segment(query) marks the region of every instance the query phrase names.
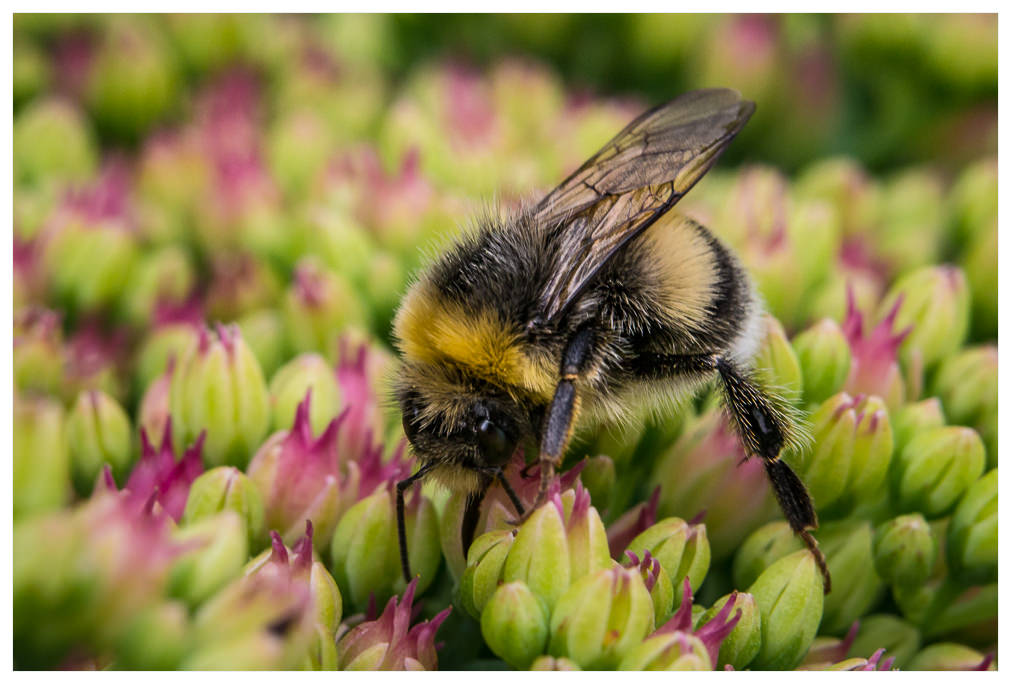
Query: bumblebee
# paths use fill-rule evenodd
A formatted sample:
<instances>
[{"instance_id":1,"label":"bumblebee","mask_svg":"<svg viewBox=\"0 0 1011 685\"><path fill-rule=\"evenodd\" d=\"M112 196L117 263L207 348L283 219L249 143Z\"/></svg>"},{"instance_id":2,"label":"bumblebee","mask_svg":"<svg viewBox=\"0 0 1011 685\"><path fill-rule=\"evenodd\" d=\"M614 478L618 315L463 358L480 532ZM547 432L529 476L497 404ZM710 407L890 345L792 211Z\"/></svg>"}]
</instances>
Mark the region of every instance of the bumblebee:
<instances>
[{"instance_id":1,"label":"bumblebee","mask_svg":"<svg viewBox=\"0 0 1011 685\"><path fill-rule=\"evenodd\" d=\"M749 457L761 459L787 521L814 554L829 589L828 570L811 532L818 524L806 487L779 455L797 433L787 405L759 384L748 369L763 332L762 307L750 279L733 253L702 225L669 211L712 166L754 112L756 106L728 88L688 92L639 116L544 198L507 220L487 219L465 234L421 273L403 300L394 320L394 336L403 361L393 388L403 416L403 428L421 467L397 486L398 535L404 579L410 579L404 519L404 491L420 479L430 478L467 495L462 534L464 553L470 547L484 494L495 481L502 485L522 520L527 513L502 473L517 449L538 449L539 491L533 509L541 504L577 424L627 419L637 410L681 400L717 378L723 392L724 405Z\"/></svg>"}]
</instances>

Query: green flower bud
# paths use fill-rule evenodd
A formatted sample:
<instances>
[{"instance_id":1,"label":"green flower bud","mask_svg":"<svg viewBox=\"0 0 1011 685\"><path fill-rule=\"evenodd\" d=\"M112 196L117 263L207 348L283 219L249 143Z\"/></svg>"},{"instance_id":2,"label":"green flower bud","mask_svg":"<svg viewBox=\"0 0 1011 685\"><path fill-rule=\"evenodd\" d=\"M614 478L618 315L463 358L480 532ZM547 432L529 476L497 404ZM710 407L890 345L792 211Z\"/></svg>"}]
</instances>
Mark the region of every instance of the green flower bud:
<instances>
[{"instance_id":1,"label":"green flower bud","mask_svg":"<svg viewBox=\"0 0 1011 685\"><path fill-rule=\"evenodd\" d=\"M710 557L710 550L705 524L692 525L679 518L671 517L658 522L633 539L627 549L642 558L648 550L655 559L657 559L670 578L673 588L679 588L687 576L693 592L701 585L709 569ZM680 606L680 596L675 591L674 596L675 607Z\"/></svg>"},{"instance_id":2,"label":"green flower bud","mask_svg":"<svg viewBox=\"0 0 1011 685\"><path fill-rule=\"evenodd\" d=\"M884 483L893 449L893 438L886 408L880 398L863 396L852 398L847 393L839 393L823 403L811 417L813 440L800 451L790 450L784 456L807 486L819 510L835 513L847 513L857 501L880 489Z\"/></svg>"},{"instance_id":3,"label":"green flower bud","mask_svg":"<svg viewBox=\"0 0 1011 685\"><path fill-rule=\"evenodd\" d=\"M33 398L17 397L14 406L14 518L60 509L67 501L71 493L70 483L71 467L68 449L63 408L59 403L47 398Z\"/></svg>"},{"instance_id":4,"label":"green flower bud","mask_svg":"<svg viewBox=\"0 0 1011 685\"><path fill-rule=\"evenodd\" d=\"M988 229L991 223L997 220L997 164L995 158L985 158L967 167L960 175L948 196L957 239L960 244L968 242L974 234Z\"/></svg>"},{"instance_id":5,"label":"green flower bud","mask_svg":"<svg viewBox=\"0 0 1011 685\"><path fill-rule=\"evenodd\" d=\"M711 671L713 667L709 654L702 640L688 632L675 631L651 636L641 643L628 651L618 666L618 670L629 671Z\"/></svg>"},{"instance_id":6,"label":"green flower bud","mask_svg":"<svg viewBox=\"0 0 1011 685\"><path fill-rule=\"evenodd\" d=\"M172 670L178 668L189 646L189 617L185 606L178 602L170 601L146 609L138 614L127 626L115 647L115 667L130 670Z\"/></svg>"},{"instance_id":7,"label":"green flower bud","mask_svg":"<svg viewBox=\"0 0 1011 685\"><path fill-rule=\"evenodd\" d=\"M971 329L973 339L995 339L997 335L998 283L998 227L995 219L988 229L976 235L964 252L959 263L968 278L972 299Z\"/></svg>"},{"instance_id":8,"label":"green flower bud","mask_svg":"<svg viewBox=\"0 0 1011 685\"><path fill-rule=\"evenodd\" d=\"M475 619L480 620L483 609L500 583L507 555L515 538L513 531L495 530L479 536L472 544L468 552L468 563L460 582L460 600L465 610Z\"/></svg>"},{"instance_id":9,"label":"green flower bud","mask_svg":"<svg viewBox=\"0 0 1011 685\"><path fill-rule=\"evenodd\" d=\"M173 537L187 551L173 564L169 582L169 595L184 601L192 607L198 606L239 575L250 554L244 522L234 511L223 511L218 514L181 528Z\"/></svg>"},{"instance_id":10,"label":"green flower bud","mask_svg":"<svg viewBox=\"0 0 1011 685\"><path fill-rule=\"evenodd\" d=\"M841 634L849 628L855 620L868 611L879 599L884 587L874 568L873 541L873 529L868 522L856 520L823 524L818 535L833 582L832 592L825 597L821 630L830 634Z\"/></svg>"},{"instance_id":11,"label":"green flower bud","mask_svg":"<svg viewBox=\"0 0 1011 685\"><path fill-rule=\"evenodd\" d=\"M318 112L308 109L283 112L273 123L267 134L266 148L269 164L285 193L291 196L307 187L329 159L334 148L334 134Z\"/></svg>"},{"instance_id":12,"label":"green flower bud","mask_svg":"<svg viewBox=\"0 0 1011 685\"><path fill-rule=\"evenodd\" d=\"M43 263L51 277L50 282L54 295L71 308L78 310L90 310L110 306L121 297L125 281L129 282L139 253L136 237L119 218L91 219L85 216L71 215L47 243L43 255Z\"/></svg>"},{"instance_id":13,"label":"green flower bud","mask_svg":"<svg viewBox=\"0 0 1011 685\"><path fill-rule=\"evenodd\" d=\"M286 334L280 314L270 308L251 312L238 319L238 326L260 364L265 376L272 376L287 356L286 343Z\"/></svg>"},{"instance_id":14,"label":"green flower bud","mask_svg":"<svg viewBox=\"0 0 1011 685\"><path fill-rule=\"evenodd\" d=\"M615 566L586 575L571 585L558 600L551 614L549 654L571 658L583 669L613 669L629 651L640 643L654 628L653 602L637 570Z\"/></svg>"},{"instance_id":15,"label":"green flower bud","mask_svg":"<svg viewBox=\"0 0 1011 685\"><path fill-rule=\"evenodd\" d=\"M15 109L20 109L22 105L46 89L50 82L51 76L47 59L31 40L22 40L17 34L14 41L13 58L13 101ZM15 30L15 34L21 33Z\"/></svg>"},{"instance_id":16,"label":"green flower bud","mask_svg":"<svg viewBox=\"0 0 1011 685\"><path fill-rule=\"evenodd\" d=\"M993 655L984 655L969 647L955 643L946 642L930 645L914 656L906 665L906 670L915 671L955 671L978 670L996 670L993 661Z\"/></svg>"},{"instance_id":17,"label":"green flower bud","mask_svg":"<svg viewBox=\"0 0 1011 685\"><path fill-rule=\"evenodd\" d=\"M191 485L181 523L184 527L215 516L220 512L231 511L238 515L244 526L251 547L255 548L265 538L264 517L264 505L259 491L245 474L233 467L217 467L200 475Z\"/></svg>"},{"instance_id":18,"label":"green flower bud","mask_svg":"<svg viewBox=\"0 0 1011 685\"><path fill-rule=\"evenodd\" d=\"M39 308L29 308L17 314L14 320L13 363L14 387L20 391L35 391L58 396L62 391L64 382L64 368L63 359L65 351L59 313Z\"/></svg>"},{"instance_id":19,"label":"green flower bud","mask_svg":"<svg viewBox=\"0 0 1011 685\"><path fill-rule=\"evenodd\" d=\"M882 192L880 188L854 160L840 157L821 160L804 169L793 184L792 190L799 196L828 202L840 217L843 233L849 237L865 233L876 224Z\"/></svg>"},{"instance_id":20,"label":"green flower bud","mask_svg":"<svg viewBox=\"0 0 1011 685\"><path fill-rule=\"evenodd\" d=\"M139 259L122 294L121 305L125 318L132 324L138 326L147 325L159 311L159 307L182 304L191 293L195 285L196 277L192 263L184 249L174 244L159 248L144 255Z\"/></svg>"},{"instance_id":21,"label":"green flower bud","mask_svg":"<svg viewBox=\"0 0 1011 685\"><path fill-rule=\"evenodd\" d=\"M59 99L46 99L29 104L15 119L13 131L14 173L19 182L39 183L45 181L60 181L81 182L91 177L97 166L98 154L92 134L85 119L74 105Z\"/></svg>"},{"instance_id":22,"label":"green flower bud","mask_svg":"<svg viewBox=\"0 0 1011 685\"><path fill-rule=\"evenodd\" d=\"M750 666L756 669L788 670L799 664L813 641L822 617L824 594L823 580L810 551L802 550L786 556L769 566L749 588L761 615L762 625L762 647Z\"/></svg>"},{"instance_id":23,"label":"green flower bud","mask_svg":"<svg viewBox=\"0 0 1011 685\"><path fill-rule=\"evenodd\" d=\"M916 354L927 369L958 350L968 333L969 293L964 273L955 266L931 266L921 268L904 276L898 280L883 300L879 311L882 319L897 303L901 302L894 326L899 332L911 327L909 335L904 339L900 348L900 356L908 366Z\"/></svg>"},{"instance_id":24,"label":"green flower bud","mask_svg":"<svg viewBox=\"0 0 1011 685\"><path fill-rule=\"evenodd\" d=\"M556 603L570 585L572 573L569 546L567 542L564 515L560 502L549 501L532 513L519 529L508 553L503 570L504 582L523 581L536 596L545 604L549 611L553 611Z\"/></svg>"},{"instance_id":25,"label":"green flower bud","mask_svg":"<svg viewBox=\"0 0 1011 685\"><path fill-rule=\"evenodd\" d=\"M945 215L941 181L935 173L921 168L914 168L900 173L886 183L882 197L880 223L874 237L876 249L898 273L933 262L937 260L944 231L944 219Z\"/></svg>"},{"instance_id":26,"label":"green flower bud","mask_svg":"<svg viewBox=\"0 0 1011 685\"><path fill-rule=\"evenodd\" d=\"M948 563L953 575L964 582L975 584L990 582L997 580L997 542L998 520L997 516L998 480L996 467L969 486L955 510L948 528L947 543L947 553Z\"/></svg>"},{"instance_id":27,"label":"green flower bud","mask_svg":"<svg viewBox=\"0 0 1011 685\"><path fill-rule=\"evenodd\" d=\"M762 642L762 625L761 614L754 597L748 593L737 593L733 608L732 615L741 614L740 619L723 641L719 648L718 669L723 670L728 664L737 670L743 670L758 655ZM731 595L725 595L718 600L702 616L699 623L706 624L715 617L730 599Z\"/></svg>"},{"instance_id":28,"label":"green flower bud","mask_svg":"<svg viewBox=\"0 0 1011 685\"><path fill-rule=\"evenodd\" d=\"M666 571L654 557L647 551L642 561L638 563L638 557L633 553L629 552L625 553L629 558L633 567L637 566L644 583L653 601L655 624L660 625L667 622L674 612L674 588Z\"/></svg>"},{"instance_id":29,"label":"green flower bud","mask_svg":"<svg viewBox=\"0 0 1011 685\"><path fill-rule=\"evenodd\" d=\"M923 516L918 513L896 517L879 526L875 532L873 545L875 567L880 577L888 584L912 586L921 584L928 578L936 558L937 546L929 526Z\"/></svg>"},{"instance_id":30,"label":"green flower bud","mask_svg":"<svg viewBox=\"0 0 1011 685\"><path fill-rule=\"evenodd\" d=\"M175 368L175 358L171 358L164 373L153 381L144 392L139 406L137 419L138 427L157 442L161 440L165 434L170 418L170 396L172 376Z\"/></svg>"},{"instance_id":31,"label":"green flower bud","mask_svg":"<svg viewBox=\"0 0 1011 685\"><path fill-rule=\"evenodd\" d=\"M332 538L330 550L333 574L348 605L356 610L365 610L372 595L377 603L384 601L404 588L397 539L394 499L390 487L380 487L369 496L359 501L344 513L337 525ZM418 590L423 591L432 581L441 561L436 514L430 501L419 494L408 501L406 522L409 556L412 572L420 577Z\"/></svg>"},{"instance_id":32,"label":"green flower bud","mask_svg":"<svg viewBox=\"0 0 1011 685\"><path fill-rule=\"evenodd\" d=\"M341 394L334 368L319 354L303 354L293 359L279 369L270 381L269 389L274 430L286 429L292 426L298 405L305 399L307 390L312 390L312 400L310 410L310 424L314 434L321 433L341 409Z\"/></svg>"},{"instance_id":33,"label":"green flower bud","mask_svg":"<svg viewBox=\"0 0 1011 685\"><path fill-rule=\"evenodd\" d=\"M566 658L558 658L550 656L541 656L533 662L529 670L534 671L578 671L582 670L578 665L571 660Z\"/></svg>"},{"instance_id":34,"label":"green flower bud","mask_svg":"<svg viewBox=\"0 0 1011 685\"><path fill-rule=\"evenodd\" d=\"M126 414L116 401L101 391L93 390L80 393L74 407L67 419L66 429L74 482L77 492L83 495L90 494L104 464L109 465L115 478L121 481L125 476L132 459L130 423Z\"/></svg>"},{"instance_id":35,"label":"green flower bud","mask_svg":"<svg viewBox=\"0 0 1011 685\"><path fill-rule=\"evenodd\" d=\"M204 329L198 340L178 362L171 383L170 400L175 445L189 445L203 430L208 431L203 453L206 463L213 465L230 464L242 467L247 464L256 447L266 434L269 418L269 405L266 385L258 363L236 327L218 326L216 334Z\"/></svg>"},{"instance_id":36,"label":"green flower bud","mask_svg":"<svg viewBox=\"0 0 1011 685\"><path fill-rule=\"evenodd\" d=\"M915 627L898 617L888 614L879 614L860 618L859 630L847 653L847 657L861 657L868 658L879 649L884 648L887 655L894 658L896 667L904 669L909 661L920 648L921 642L921 635Z\"/></svg>"},{"instance_id":37,"label":"green flower bud","mask_svg":"<svg viewBox=\"0 0 1011 685\"><path fill-rule=\"evenodd\" d=\"M758 376L767 387L775 388L779 394L792 403L799 402L804 385L801 365L779 321L767 314L764 318L765 324L765 334L754 360L754 365Z\"/></svg>"},{"instance_id":38,"label":"green flower bud","mask_svg":"<svg viewBox=\"0 0 1011 685\"><path fill-rule=\"evenodd\" d=\"M747 587L753 584L764 571L778 560L803 548L803 543L794 533L786 521L775 521L758 528L743 542L734 558L733 569L734 586Z\"/></svg>"},{"instance_id":39,"label":"green flower bud","mask_svg":"<svg viewBox=\"0 0 1011 685\"><path fill-rule=\"evenodd\" d=\"M953 424L975 427L987 445L988 465L995 466L997 461L997 346L970 347L942 362L934 379L933 393L939 397L944 405L945 414Z\"/></svg>"},{"instance_id":40,"label":"green flower bud","mask_svg":"<svg viewBox=\"0 0 1011 685\"><path fill-rule=\"evenodd\" d=\"M935 396L921 401L904 405L893 416L892 424L894 432L895 446L896 453L901 452L912 438L918 434L928 429L944 426L946 422L940 401Z\"/></svg>"},{"instance_id":41,"label":"green flower bud","mask_svg":"<svg viewBox=\"0 0 1011 685\"><path fill-rule=\"evenodd\" d=\"M494 592L481 614L481 631L487 645L494 653L515 668L526 669L536 657L544 652L548 636L548 613L542 603L522 581L503 584Z\"/></svg>"},{"instance_id":42,"label":"green flower bud","mask_svg":"<svg viewBox=\"0 0 1011 685\"><path fill-rule=\"evenodd\" d=\"M90 68L85 97L92 115L101 129L119 138L131 141L137 140L150 126L163 118L175 102L178 79L172 57L163 44L161 34L144 20L118 16L109 23L103 43Z\"/></svg>"},{"instance_id":43,"label":"green flower bud","mask_svg":"<svg viewBox=\"0 0 1011 685\"><path fill-rule=\"evenodd\" d=\"M210 247L211 257L211 278L204 301L208 319L227 321L236 319L250 312L274 306L282 293L282 280L272 263L254 254L226 247ZM200 235L212 235L212 229L205 229Z\"/></svg>"},{"instance_id":44,"label":"green flower bud","mask_svg":"<svg viewBox=\"0 0 1011 685\"><path fill-rule=\"evenodd\" d=\"M283 315L291 346L295 350L301 352L314 351L329 355L336 352L339 333L350 324L360 323L364 316L354 289L342 275L328 270L314 259L305 258L296 266L293 284L285 295L283 303Z\"/></svg>"},{"instance_id":45,"label":"green flower bud","mask_svg":"<svg viewBox=\"0 0 1011 685\"><path fill-rule=\"evenodd\" d=\"M970 428L946 426L923 431L913 437L894 461L890 476L893 500L900 511L907 512L918 511L928 518L939 517L951 510L965 491L983 472L985 464L985 450L977 433Z\"/></svg>"},{"instance_id":46,"label":"green flower bud","mask_svg":"<svg viewBox=\"0 0 1011 685\"><path fill-rule=\"evenodd\" d=\"M806 402L814 404L823 402L842 388L849 374L851 361L851 353L847 339L839 326L834 320L826 318L796 336L792 343L801 369L804 382L803 395Z\"/></svg>"},{"instance_id":47,"label":"green flower bud","mask_svg":"<svg viewBox=\"0 0 1011 685\"><path fill-rule=\"evenodd\" d=\"M190 324L172 324L155 329L145 338L138 353L135 373L136 387L138 393L146 389L167 371L170 360L175 359L177 363L199 341L199 330Z\"/></svg>"}]
</instances>

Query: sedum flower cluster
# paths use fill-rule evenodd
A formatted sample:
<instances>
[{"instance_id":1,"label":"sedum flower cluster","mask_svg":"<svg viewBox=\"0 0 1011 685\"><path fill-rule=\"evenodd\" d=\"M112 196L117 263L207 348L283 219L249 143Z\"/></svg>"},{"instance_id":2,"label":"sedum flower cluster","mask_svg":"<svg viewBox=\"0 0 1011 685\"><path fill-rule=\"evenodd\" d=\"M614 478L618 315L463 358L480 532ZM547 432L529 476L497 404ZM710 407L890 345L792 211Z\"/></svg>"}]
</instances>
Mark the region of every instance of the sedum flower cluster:
<instances>
[{"instance_id":1,"label":"sedum flower cluster","mask_svg":"<svg viewBox=\"0 0 1011 685\"><path fill-rule=\"evenodd\" d=\"M417 468L387 388L396 368L388 333L394 310L425 250L439 248L495 195L504 210L562 178L640 110L639 104L571 94L549 67L507 60L483 70L430 62L395 82L377 60L384 35L378 19L183 15L168 17L15 18L13 610L14 666L21 669L385 669L856 670L993 668L997 639L997 175L992 153L947 173L924 164L875 175L842 156L811 162L791 176L769 165L716 169L679 206L735 248L769 309L754 370L802 415L806 440L782 455L812 492L834 590L826 596L816 561L782 519L760 464L746 458L712 391L629 425L581 428L545 503L520 525L504 489L489 491L469 551L460 543L465 497L426 483L406 496L406 529L412 580L401 577L394 486ZM923 51L936 78L971 89L987 77L975 22L954 23ZM743 86L773 101L784 86L768 81L776 53L805 43L771 41L762 20L729 19L710 27L709 41L728 34L757 46ZM847 60L893 51L901 40L869 18L839 19ZM517 455L505 473L514 492L529 508L540 476ZM713 78L742 73L733 53L708 65ZM655 26L643 23L635 33L660 50ZM962 38L978 49L948 61Z\"/></svg>"}]
</instances>

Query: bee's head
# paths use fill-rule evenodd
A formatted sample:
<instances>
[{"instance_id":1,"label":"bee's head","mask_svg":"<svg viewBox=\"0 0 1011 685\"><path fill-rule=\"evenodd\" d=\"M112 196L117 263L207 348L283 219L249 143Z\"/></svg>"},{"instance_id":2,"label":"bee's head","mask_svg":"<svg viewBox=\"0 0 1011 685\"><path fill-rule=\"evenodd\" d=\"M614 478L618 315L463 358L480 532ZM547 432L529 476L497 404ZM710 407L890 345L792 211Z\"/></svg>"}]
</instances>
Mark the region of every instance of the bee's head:
<instances>
[{"instance_id":1,"label":"bee's head","mask_svg":"<svg viewBox=\"0 0 1011 685\"><path fill-rule=\"evenodd\" d=\"M429 369L427 373L423 370L406 368L398 384L397 395L402 413L404 431L421 463L435 462L442 465L478 472L504 467L519 447L532 432L530 417L511 397L489 385L469 379L448 377L444 370Z\"/></svg>"}]
</instances>

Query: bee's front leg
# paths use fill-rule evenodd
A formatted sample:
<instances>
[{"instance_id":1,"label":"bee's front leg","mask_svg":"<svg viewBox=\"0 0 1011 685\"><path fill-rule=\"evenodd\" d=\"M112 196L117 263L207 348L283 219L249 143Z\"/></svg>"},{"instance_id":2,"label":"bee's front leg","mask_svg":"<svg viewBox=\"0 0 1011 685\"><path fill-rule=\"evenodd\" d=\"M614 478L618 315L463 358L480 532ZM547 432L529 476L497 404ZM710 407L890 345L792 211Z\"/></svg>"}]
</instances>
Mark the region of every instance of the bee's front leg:
<instances>
[{"instance_id":1,"label":"bee's front leg","mask_svg":"<svg viewBox=\"0 0 1011 685\"><path fill-rule=\"evenodd\" d=\"M570 441L579 414L580 404L580 390L589 369L596 336L592 328L586 327L576 332L567 344L560 370L560 379L544 420L538 462L540 469L540 482L536 499L531 507L512 524L518 525L527 519L531 513L544 503L556 470L561 464L565 449Z\"/></svg>"}]
</instances>

